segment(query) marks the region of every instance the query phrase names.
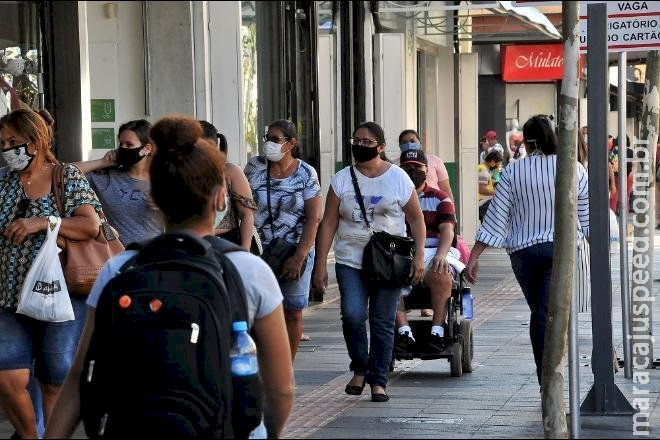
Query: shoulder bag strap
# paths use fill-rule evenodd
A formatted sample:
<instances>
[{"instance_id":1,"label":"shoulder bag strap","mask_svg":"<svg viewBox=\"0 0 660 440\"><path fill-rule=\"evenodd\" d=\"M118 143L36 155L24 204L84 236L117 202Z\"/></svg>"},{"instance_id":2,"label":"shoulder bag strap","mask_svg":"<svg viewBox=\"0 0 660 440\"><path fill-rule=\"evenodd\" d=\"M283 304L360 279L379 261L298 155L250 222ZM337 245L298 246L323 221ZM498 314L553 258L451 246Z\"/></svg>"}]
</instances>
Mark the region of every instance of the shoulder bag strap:
<instances>
[{"instance_id":1,"label":"shoulder bag strap","mask_svg":"<svg viewBox=\"0 0 660 440\"><path fill-rule=\"evenodd\" d=\"M353 165L352 167L351 165L350 170L353 186L355 191L357 200L359 205L364 219L367 225L370 235L374 233L369 223L362 195L359 186Z\"/></svg>"},{"instance_id":2,"label":"shoulder bag strap","mask_svg":"<svg viewBox=\"0 0 660 440\"><path fill-rule=\"evenodd\" d=\"M268 220L270 224L271 232L273 240L275 237L275 233L273 223L273 218L271 204L271 195L270 197L271 189L270 166L270 161L267 161L266 179L267 187L267 201L269 216ZM301 220L302 216L297 219L296 223L292 229L295 229Z\"/></svg>"},{"instance_id":3,"label":"shoulder bag strap","mask_svg":"<svg viewBox=\"0 0 660 440\"><path fill-rule=\"evenodd\" d=\"M64 165L61 163L57 163L54 167L53 171L52 178L51 192L53 193L57 208L62 218L65 216L64 207L64 202L63 200L65 192L64 189Z\"/></svg>"},{"instance_id":4,"label":"shoulder bag strap","mask_svg":"<svg viewBox=\"0 0 660 440\"><path fill-rule=\"evenodd\" d=\"M273 224L273 220L271 204L271 200L270 191L271 187L270 176L270 163L267 159L266 179L267 189L267 203L269 215L268 222L269 220L271 230L272 238L274 238L275 234Z\"/></svg>"}]
</instances>

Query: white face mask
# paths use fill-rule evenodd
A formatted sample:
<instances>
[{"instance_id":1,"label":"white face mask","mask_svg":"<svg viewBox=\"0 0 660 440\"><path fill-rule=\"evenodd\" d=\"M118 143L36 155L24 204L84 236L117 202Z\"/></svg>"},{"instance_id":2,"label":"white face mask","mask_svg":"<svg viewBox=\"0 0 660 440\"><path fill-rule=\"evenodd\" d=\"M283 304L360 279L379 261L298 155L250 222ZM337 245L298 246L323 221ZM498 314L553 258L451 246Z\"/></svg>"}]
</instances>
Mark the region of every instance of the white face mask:
<instances>
[{"instance_id":1,"label":"white face mask","mask_svg":"<svg viewBox=\"0 0 660 440\"><path fill-rule=\"evenodd\" d=\"M272 162L278 162L282 159L284 155L281 150L281 149L284 144L280 144L270 141L264 143L264 147L263 149L265 158Z\"/></svg>"},{"instance_id":2,"label":"white face mask","mask_svg":"<svg viewBox=\"0 0 660 440\"><path fill-rule=\"evenodd\" d=\"M16 171L22 171L26 169L37 154L31 155L28 152L28 143L23 143L25 144L17 145L10 149L2 151L2 155L9 168Z\"/></svg>"}]
</instances>

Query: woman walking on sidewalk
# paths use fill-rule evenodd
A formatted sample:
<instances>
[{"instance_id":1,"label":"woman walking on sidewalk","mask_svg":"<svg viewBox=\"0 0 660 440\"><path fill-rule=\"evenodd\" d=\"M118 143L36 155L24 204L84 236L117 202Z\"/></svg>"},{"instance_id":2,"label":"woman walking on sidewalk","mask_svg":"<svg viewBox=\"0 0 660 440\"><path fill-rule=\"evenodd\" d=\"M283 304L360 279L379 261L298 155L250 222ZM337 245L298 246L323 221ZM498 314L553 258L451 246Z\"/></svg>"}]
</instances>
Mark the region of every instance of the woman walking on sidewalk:
<instances>
[{"instance_id":1,"label":"woman walking on sidewalk","mask_svg":"<svg viewBox=\"0 0 660 440\"><path fill-rule=\"evenodd\" d=\"M360 395L366 383L371 385L372 402L384 402L389 400L386 389L394 339L394 319L402 289L374 285L362 268L363 250L371 237L356 197L351 175L353 167L362 194L369 222L375 229L401 236L406 236L406 221L410 224L417 251L415 258L412 284L419 283L424 273L424 262L425 226L420 204L412 181L403 170L383 159L381 155L385 148L383 128L372 122L366 122L357 127L351 140L352 151L356 166L344 168L333 177L326 201L325 211L317 239L317 258L315 264L314 287L323 290L327 284L327 257L333 238L337 234L335 246L336 273L341 299L342 329L351 361L350 369L355 374L345 389L347 394ZM366 323L368 311L371 345L367 341Z\"/></svg>"},{"instance_id":2,"label":"woman walking on sidewalk","mask_svg":"<svg viewBox=\"0 0 660 440\"><path fill-rule=\"evenodd\" d=\"M539 384L541 380L542 360L549 299L549 291L553 258L554 218L557 139L549 119L542 114L528 119L523 128L524 142L529 155L511 164L504 170L483 222L476 236L476 241L467 268L469 282L476 282L479 256L489 246L505 248L510 257L513 271L531 310L530 333ZM584 167L577 162L577 201L578 221L576 227L576 235L580 247L584 235L589 235L588 178Z\"/></svg>"}]
</instances>

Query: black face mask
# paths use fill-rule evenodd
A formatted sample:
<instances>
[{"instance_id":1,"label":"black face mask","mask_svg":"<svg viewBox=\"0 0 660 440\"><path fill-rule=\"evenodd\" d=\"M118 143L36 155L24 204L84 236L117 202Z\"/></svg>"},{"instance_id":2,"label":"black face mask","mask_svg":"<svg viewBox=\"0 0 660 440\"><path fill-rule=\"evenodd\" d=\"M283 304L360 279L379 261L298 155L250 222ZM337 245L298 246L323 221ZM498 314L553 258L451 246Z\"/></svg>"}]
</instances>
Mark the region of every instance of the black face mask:
<instances>
[{"instance_id":1,"label":"black face mask","mask_svg":"<svg viewBox=\"0 0 660 440\"><path fill-rule=\"evenodd\" d=\"M144 148L144 145L136 148L118 148L116 158L117 169L125 171L127 170L142 160L146 156L142 156L138 153Z\"/></svg>"},{"instance_id":2,"label":"black face mask","mask_svg":"<svg viewBox=\"0 0 660 440\"><path fill-rule=\"evenodd\" d=\"M409 176L414 184L415 188L418 188L423 185L423 184L426 180L426 172L423 171L419 169L412 168L405 171Z\"/></svg>"},{"instance_id":3,"label":"black face mask","mask_svg":"<svg viewBox=\"0 0 660 440\"><path fill-rule=\"evenodd\" d=\"M357 163L361 163L369 161L373 159L379 155L378 147L367 147L359 145L351 145L352 153L354 158Z\"/></svg>"}]
</instances>

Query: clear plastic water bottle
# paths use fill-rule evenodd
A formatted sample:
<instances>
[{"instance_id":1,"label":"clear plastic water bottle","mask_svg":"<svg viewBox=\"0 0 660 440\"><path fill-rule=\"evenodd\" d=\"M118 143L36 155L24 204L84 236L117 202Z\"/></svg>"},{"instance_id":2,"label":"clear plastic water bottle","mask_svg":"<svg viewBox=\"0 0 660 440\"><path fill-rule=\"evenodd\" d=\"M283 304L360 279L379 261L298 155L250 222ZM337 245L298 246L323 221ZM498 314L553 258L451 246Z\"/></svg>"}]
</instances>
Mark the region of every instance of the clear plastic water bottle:
<instances>
[{"instance_id":1,"label":"clear plastic water bottle","mask_svg":"<svg viewBox=\"0 0 660 440\"><path fill-rule=\"evenodd\" d=\"M471 291L469 287L462 288L462 313L464 318L469 320L473 319L473 297Z\"/></svg>"},{"instance_id":2,"label":"clear plastic water bottle","mask_svg":"<svg viewBox=\"0 0 660 440\"><path fill-rule=\"evenodd\" d=\"M247 322L239 321L232 324L233 335L230 350L230 356L233 390L234 433L237 438L263 438L264 429L260 411L258 365L256 344L249 334ZM236 417L241 417L238 421Z\"/></svg>"},{"instance_id":3,"label":"clear plastic water bottle","mask_svg":"<svg viewBox=\"0 0 660 440\"><path fill-rule=\"evenodd\" d=\"M242 376L246 376L258 374L258 368L256 344L247 332L248 327L246 321L239 321L232 324L233 335L232 340L232 344L230 349L231 371L233 377Z\"/></svg>"}]
</instances>

